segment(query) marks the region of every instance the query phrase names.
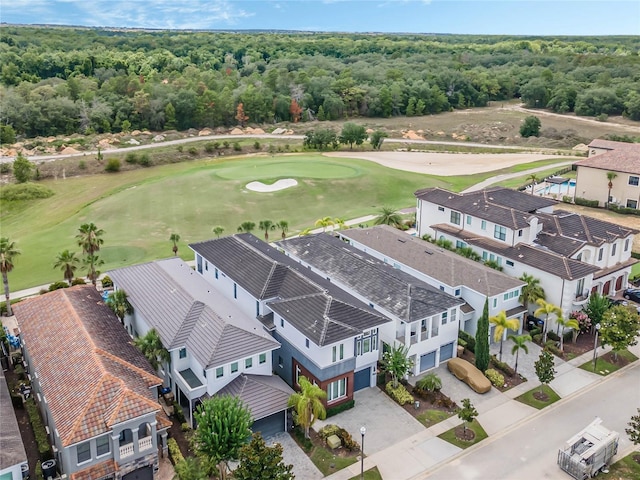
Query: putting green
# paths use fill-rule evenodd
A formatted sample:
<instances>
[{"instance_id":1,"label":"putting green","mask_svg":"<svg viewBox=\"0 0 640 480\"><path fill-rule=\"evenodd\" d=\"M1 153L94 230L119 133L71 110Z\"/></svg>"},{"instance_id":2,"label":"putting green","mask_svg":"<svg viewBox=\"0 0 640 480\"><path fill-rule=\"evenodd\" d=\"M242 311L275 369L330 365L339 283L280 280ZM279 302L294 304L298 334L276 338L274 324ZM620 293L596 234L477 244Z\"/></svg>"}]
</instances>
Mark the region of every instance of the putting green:
<instances>
[{"instance_id":1,"label":"putting green","mask_svg":"<svg viewBox=\"0 0 640 480\"><path fill-rule=\"evenodd\" d=\"M252 165L245 161L243 166L236 165L213 169L213 175L223 179L248 181L253 180L259 180L267 184L272 183L279 178L294 178L333 179L352 178L361 175L361 171L354 167L323 161L317 157L310 159L301 158L295 161L273 161L256 159ZM265 181L271 179L271 182Z\"/></svg>"}]
</instances>

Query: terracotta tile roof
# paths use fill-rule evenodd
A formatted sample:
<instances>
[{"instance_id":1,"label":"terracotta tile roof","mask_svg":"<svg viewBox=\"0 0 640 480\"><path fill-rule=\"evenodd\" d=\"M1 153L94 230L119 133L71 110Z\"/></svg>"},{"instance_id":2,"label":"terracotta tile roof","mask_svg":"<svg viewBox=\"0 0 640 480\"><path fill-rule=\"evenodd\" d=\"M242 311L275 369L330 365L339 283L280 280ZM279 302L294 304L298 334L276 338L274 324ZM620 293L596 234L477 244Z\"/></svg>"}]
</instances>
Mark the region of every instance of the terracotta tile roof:
<instances>
[{"instance_id":1,"label":"terracotta tile roof","mask_svg":"<svg viewBox=\"0 0 640 480\"><path fill-rule=\"evenodd\" d=\"M579 161L574 164L579 167L587 167L599 169L640 175L640 144L635 143L615 142L603 140L595 140L588 146L610 150L608 151Z\"/></svg>"},{"instance_id":2,"label":"terracotta tile roof","mask_svg":"<svg viewBox=\"0 0 640 480\"><path fill-rule=\"evenodd\" d=\"M118 471L118 464L112 459L105 460L106 461L93 465L70 475L70 480L100 480L109 477L113 478L113 474Z\"/></svg>"},{"instance_id":3,"label":"terracotta tile roof","mask_svg":"<svg viewBox=\"0 0 640 480\"><path fill-rule=\"evenodd\" d=\"M143 356L133 345L129 336L93 286L87 285L58 290L16 304L15 314L21 330L21 335L30 358L32 371L37 373L42 393L45 397L63 445L69 445L108 432L114 423L153 412L160 412L161 408L151 388L162 383Z\"/></svg>"}]
</instances>

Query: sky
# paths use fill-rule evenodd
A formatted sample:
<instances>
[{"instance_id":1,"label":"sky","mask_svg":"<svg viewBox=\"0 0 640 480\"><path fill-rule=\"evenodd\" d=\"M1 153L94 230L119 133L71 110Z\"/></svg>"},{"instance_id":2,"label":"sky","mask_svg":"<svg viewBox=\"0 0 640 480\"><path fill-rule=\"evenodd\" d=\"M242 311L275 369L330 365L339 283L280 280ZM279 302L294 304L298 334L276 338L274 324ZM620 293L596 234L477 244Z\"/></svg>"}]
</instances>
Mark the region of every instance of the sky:
<instances>
[{"instance_id":1,"label":"sky","mask_svg":"<svg viewBox=\"0 0 640 480\"><path fill-rule=\"evenodd\" d=\"M503 0L499 1L469 0L464 1L452 0L0 0L0 22L16 24L41 24L166 29L241 30L289 30L343 32L382 32L529 35L559 36L564 35L640 35L640 0Z\"/></svg>"}]
</instances>

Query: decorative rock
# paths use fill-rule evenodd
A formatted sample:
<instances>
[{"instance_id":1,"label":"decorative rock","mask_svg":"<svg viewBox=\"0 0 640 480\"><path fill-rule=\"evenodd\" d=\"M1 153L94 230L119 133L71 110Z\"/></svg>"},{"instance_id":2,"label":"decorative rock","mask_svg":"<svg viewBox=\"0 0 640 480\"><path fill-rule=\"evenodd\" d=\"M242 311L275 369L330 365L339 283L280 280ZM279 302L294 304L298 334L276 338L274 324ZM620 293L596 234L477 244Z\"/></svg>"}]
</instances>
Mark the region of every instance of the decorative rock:
<instances>
[{"instance_id":1,"label":"decorative rock","mask_svg":"<svg viewBox=\"0 0 640 480\"><path fill-rule=\"evenodd\" d=\"M131 138L133 139L131 139L127 142L125 143L132 145L140 145L140 142L135 139Z\"/></svg>"},{"instance_id":2,"label":"decorative rock","mask_svg":"<svg viewBox=\"0 0 640 480\"><path fill-rule=\"evenodd\" d=\"M229 133L232 135L241 135L245 133L239 128L235 128Z\"/></svg>"}]
</instances>

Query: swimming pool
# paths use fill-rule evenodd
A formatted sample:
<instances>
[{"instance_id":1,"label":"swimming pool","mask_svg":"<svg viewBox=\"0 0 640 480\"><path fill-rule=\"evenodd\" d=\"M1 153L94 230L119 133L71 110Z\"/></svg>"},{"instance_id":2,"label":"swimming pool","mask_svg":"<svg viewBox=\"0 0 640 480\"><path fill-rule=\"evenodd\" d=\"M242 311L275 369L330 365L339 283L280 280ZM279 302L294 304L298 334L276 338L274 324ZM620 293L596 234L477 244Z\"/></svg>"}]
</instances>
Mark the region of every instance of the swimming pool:
<instances>
[{"instance_id":1,"label":"swimming pool","mask_svg":"<svg viewBox=\"0 0 640 480\"><path fill-rule=\"evenodd\" d=\"M575 189L576 183L575 179L571 179L559 184L547 184L542 188L536 191L539 195L550 195L554 194L559 195L565 195L573 193L573 189Z\"/></svg>"}]
</instances>

